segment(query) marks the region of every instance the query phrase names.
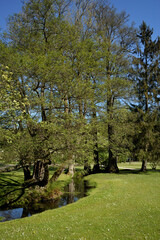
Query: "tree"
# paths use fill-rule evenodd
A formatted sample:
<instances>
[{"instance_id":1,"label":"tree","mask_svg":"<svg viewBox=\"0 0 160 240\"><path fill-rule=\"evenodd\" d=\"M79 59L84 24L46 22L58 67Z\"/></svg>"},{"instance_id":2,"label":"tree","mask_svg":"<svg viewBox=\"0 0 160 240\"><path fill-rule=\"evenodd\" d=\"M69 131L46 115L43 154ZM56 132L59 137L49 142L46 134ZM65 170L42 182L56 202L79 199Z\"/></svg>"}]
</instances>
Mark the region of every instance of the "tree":
<instances>
[{"instance_id":1,"label":"tree","mask_svg":"<svg viewBox=\"0 0 160 240\"><path fill-rule=\"evenodd\" d=\"M153 42L152 38L153 30L148 27L144 21L140 26L138 35L137 36L139 40L139 44L137 47L137 57L134 57L135 85L135 90L137 98L137 103L132 105L134 110L137 115L137 137L135 137L135 149L137 157L142 161L142 166L141 171L145 171L147 167L147 160L150 161L152 157L151 150L153 148L153 144L155 137L155 128L158 116L159 100L158 94L159 90L159 38Z\"/></svg>"},{"instance_id":2,"label":"tree","mask_svg":"<svg viewBox=\"0 0 160 240\"><path fill-rule=\"evenodd\" d=\"M12 50L11 60L7 59L13 73L13 78L17 86L16 88L20 97L19 102L24 103L20 105L22 132L27 134L32 151L32 162L34 165L34 170L32 176L29 173L29 163L28 158L25 154L25 149L21 143L22 150L20 156L23 167L27 169L28 178L32 177L40 186L48 182L41 181L48 176L48 165L51 161L51 154L56 153L62 163L66 162L71 163L75 161L75 156L81 159L85 151L91 143L88 124L84 117L86 113L86 104L90 95L89 89L91 85L89 80L92 57L91 52L92 45L91 41L87 39L81 42L77 28L64 21L62 14L59 16L53 1L38 1L34 1L26 2L23 7L23 12L10 18L9 25L9 37ZM87 53L91 55L89 60ZM79 115L76 113L79 108Z\"/></svg>"},{"instance_id":3,"label":"tree","mask_svg":"<svg viewBox=\"0 0 160 240\"><path fill-rule=\"evenodd\" d=\"M34 159L34 171L32 176L39 185L47 184L46 175L48 179L48 165L50 162L50 154L49 150L46 146L46 143L49 139L48 129L44 123L47 121L48 114L47 107L48 103L46 96L48 92L47 89L48 80L46 78L46 68L47 60L46 56L49 49L49 38L51 34L54 35L54 24L56 20L53 7L53 1L31 1L24 4L22 13L13 16L9 22L9 33L10 43L12 47L17 53L12 54L12 63L15 57L16 61L14 66L10 61L10 67L14 73L12 77L16 85L16 89L19 95L18 103L20 104L20 108L21 116L20 120L22 127L21 131L27 128L31 139L30 143L32 143ZM22 146L22 151L20 151L20 160L24 168L28 167L27 157L23 148L23 143ZM41 117L42 124L38 123ZM29 180L31 176L28 173Z\"/></svg>"},{"instance_id":4,"label":"tree","mask_svg":"<svg viewBox=\"0 0 160 240\"><path fill-rule=\"evenodd\" d=\"M125 98L127 90L128 90L130 83L127 77L127 71L129 71L130 58L130 54L134 43L135 37L135 30L132 25L130 28L127 24L128 18L125 12L117 13L115 8L108 4L104 4L104 2L100 1L93 6L93 18L95 23L94 25L96 33L95 37L99 43L99 47L102 54L99 60L99 77L101 80L103 90L103 102L106 106L107 116L108 147L108 153L109 157L108 164L106 168L106 172L118 172L118 169L116 157L114 150L116 143L114 139L114 127L115 123L114 119L115 105L116 100L119 100Z\"/></svg>"},{"instance_id":5,"label":"tree","mask_svg":"<svg viewBox=\"0 0 160 240\"><path fill-rule=\"evenodd\" d=\"M21 13L12 15L9 20L6 44L0 43L2 54L0 61L3 66L8 66L9 70L5 69L2 71L7 73L7 78L3 77L1 95L2 101L1 106L1 121L3 126L2 133L6 128L13 138L12 147L17 150L18 160L23 168L25 181L30 180L41 187L47 184L49 180L49 172L48 167L51 162L60 164L60 168L52 178L53 181L63 171L64 167L69 166L69 173L73 174L75 163L85 164L90 172L89 163L94 162L93 172L100 172L100 158L106 157L106 172L118 172L117 159L128 155L134 147L134 155L142 159L156 151L154 147L155 140L159 142L159 117L158 113L159 107L159 40L151 41L152 32L144 23L138 36L141 41L142 47L137 47L138 56L134 57L135 85L131 81L132 54L136 40L136 31L133 26L128 26L128 15L124 12L118 13L114 7L103 1L82 0L73 2L69 0L56 1L52 0L31 0L25 1ZM136 99L137 105L133 108L135 117L137 138L133 133L133 123L129 122L130 114L124 102L129 102L129 91L137 88ZM74 6L74 10L68 15L69 9ZM33 165L33 172L30 170Z\"/></svg>"}]
</instances>

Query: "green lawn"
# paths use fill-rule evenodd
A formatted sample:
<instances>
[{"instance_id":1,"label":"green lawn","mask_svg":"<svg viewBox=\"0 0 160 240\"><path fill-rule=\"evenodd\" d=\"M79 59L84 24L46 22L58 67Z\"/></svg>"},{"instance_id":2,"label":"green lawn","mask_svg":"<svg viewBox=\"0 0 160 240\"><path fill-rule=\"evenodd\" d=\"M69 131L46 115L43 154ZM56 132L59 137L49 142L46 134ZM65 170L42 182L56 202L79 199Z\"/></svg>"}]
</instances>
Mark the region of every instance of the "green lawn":
<instances>
[{"instance_id":1,"label":"green lawn","mask_svg":"<svg viewBox=\"0 0 160 240\"><path fill-rule=\"evenodd\" d=\"M64 239L69 240L105 240L109 239L120 240L130 240L128 239L138 240L142 239L146 240L160 240L160 172L148 172L145 174L125 173L117 174L101 174L91 175L87 177L88 180L96 183L97 187L91 190L89 196L81 199L77 202L61 208L44 212L31 217L8 222L0 223L0 239L3 240L17 239L44 240L50 239L57 240Z\"/></svg>"},{"instance_id":2,"label":"green lawn","mask_svg":"<svg viewBox=\"0 0 160 240\"><path fill-rule=\"evenodd\" d=\"M118 163L118 167L121 169L125 168L125 169L129 168L127 169L141 169L142 163L140 162L124 162L126 163L121 162L123 163ZM149 162L147 165L147 169L151 169L151 165ZM160 170L160 165L157 165L156 169L159 170Z\"/></svg>"}]
</instances>

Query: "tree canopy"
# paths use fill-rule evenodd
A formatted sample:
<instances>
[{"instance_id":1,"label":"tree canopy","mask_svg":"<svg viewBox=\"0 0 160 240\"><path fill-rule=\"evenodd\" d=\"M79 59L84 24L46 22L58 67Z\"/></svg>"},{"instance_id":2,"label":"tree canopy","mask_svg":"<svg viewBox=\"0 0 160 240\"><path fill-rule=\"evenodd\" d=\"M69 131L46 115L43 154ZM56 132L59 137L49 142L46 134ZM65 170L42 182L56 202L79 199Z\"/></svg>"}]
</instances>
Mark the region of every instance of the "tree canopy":
<instances>
[{"instance_id":1,"label":"tree canopy","mask_svg":"<svg viewBox=\"0 0 160 240\"><path fill-rule=\"evenodd\" d=\"M93 172L99 172L103 164L105 172L118 172L117 160L121 161L130 158L142 161L144 167L144 161L159 162L159 151L158 144L160 140L159 116L160 84L160 38L152 40L153 31L144 21L138 30L129 21L129 17L124 11L119 13L113 6L104 1L80 0L62 0L58 1L50 0L28 0L23 3L23 7L21 12L10 17L8 23L8 29L0 43L1 54L0 59L0 113L1 131L0 145L4 152L3 159L8 160L11 156L4 155L12 150L12 159L23 167L25 181L31 179L40 186L46 185L49 180L49 174L48 165L52 163L62 166L69 165L69 172L73 175L75 163L84 165L87 172L90 173L90 164L94 165ZM33 171L31 174L31 166L33 166Z\"/></svg>"}]
</instances>

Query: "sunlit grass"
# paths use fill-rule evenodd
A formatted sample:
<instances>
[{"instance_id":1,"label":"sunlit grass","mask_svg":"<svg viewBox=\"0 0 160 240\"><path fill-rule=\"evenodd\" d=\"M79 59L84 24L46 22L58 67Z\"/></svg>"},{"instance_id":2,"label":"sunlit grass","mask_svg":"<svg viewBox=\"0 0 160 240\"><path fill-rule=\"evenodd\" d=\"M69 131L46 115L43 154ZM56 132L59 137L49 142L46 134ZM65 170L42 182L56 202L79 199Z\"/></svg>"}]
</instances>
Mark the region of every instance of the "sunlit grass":
<instances>
[{"instance_id":1,"label":"sunlit grass","mask_svg":"<svg viewBox=\"0 0 160 240\"><path fill-rule=\"evenodd\" d=\"M53 210L49 210L40 214L35 215L31 217L8 222L0 223L1 240L19 239L44 240L51 239L58 240L62 239L71 240L104 240L108 239L112 240L127 240L131 239L136 240L146 239L151 240L160 240L160 234L160 172L154 172L150 171L146 173L134 174L99 174L91 175L85 178L92 182L95 182L97 187L91 190L89 196L79 200L78 202Z\"/></svg>"},{"instance_id":2,"label":"sunlit grass","mask_svg":"<svg viewBox=\"0 0 160 240\"><path fill-rule=\"evenodd\" d=\"M127 169L137 169L138 170L139 169L140 171L142 164L141 162L120 162L122 163L118 163L118 167L121 169L124 169L122 168ZM150 170L151 169L151 165L149 162L147 165L147 169ZM156 169L159 170L160 170L160 164L158 165L157 165Z\"/></svg>"}]
</instances>

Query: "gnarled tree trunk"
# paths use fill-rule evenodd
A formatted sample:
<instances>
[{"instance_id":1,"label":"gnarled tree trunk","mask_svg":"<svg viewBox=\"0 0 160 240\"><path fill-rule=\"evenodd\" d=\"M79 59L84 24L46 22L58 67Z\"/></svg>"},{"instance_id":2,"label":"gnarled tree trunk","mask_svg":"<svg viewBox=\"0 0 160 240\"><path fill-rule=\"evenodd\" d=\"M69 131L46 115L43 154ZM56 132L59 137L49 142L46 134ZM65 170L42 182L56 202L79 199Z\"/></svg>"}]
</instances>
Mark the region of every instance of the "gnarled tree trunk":
<instances>
[{"instance_id":1,"label":"gnarled tree trunk","mask_svg":"<svg viewBox=\"0 0 160 240\"><path fill-rule=\"evenodd\" d=\"M34 182L38 184L36 185L43 186L44 186L48 184L49 180L49 174L48 163L44 163L43 161L39 160L35 163L33 173L33 179L36 181Z\"/></svg>"}]
</instances>

